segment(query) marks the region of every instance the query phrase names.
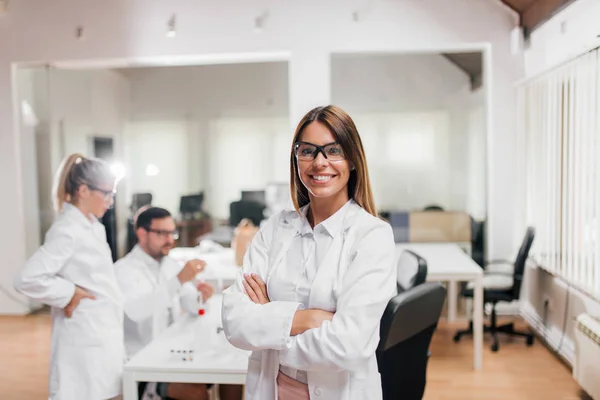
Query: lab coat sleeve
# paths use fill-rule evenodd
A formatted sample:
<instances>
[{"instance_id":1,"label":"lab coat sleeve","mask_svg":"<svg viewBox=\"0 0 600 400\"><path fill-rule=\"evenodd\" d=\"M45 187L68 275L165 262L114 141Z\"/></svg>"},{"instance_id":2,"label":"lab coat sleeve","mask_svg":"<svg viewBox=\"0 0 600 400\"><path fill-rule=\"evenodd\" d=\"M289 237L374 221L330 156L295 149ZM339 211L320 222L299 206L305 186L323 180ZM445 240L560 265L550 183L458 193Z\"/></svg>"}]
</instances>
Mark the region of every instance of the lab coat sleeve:
<instances>
[{"instance_id":1,"label":"lab coat sleeve","mask_svg":"<svg viewBox=\"0 0 600 400\"><path fill-rule=\"evenodd\" d=\"M256 234L244 257L243 267L236 278L236 282L224 292L222 310L222 321L225 334L231 344L241 349L254 351L266 349L281 349L289 345L291 328L294 315L301 304L296 302L278 301L272 301L263 305L253 303L245 293L242 282L244 273L257 273L264 281L267 274L269 247L272 240L274 220L273 216Z\"/></svg>"},{"instance_id":2,"label":"lab coat sleeve","mask_svg":"<svg viewBox=\"0 0 600 400\"><path fill-rule=\"evenodd\" d=\"M351 255L350 264L343 278L341 291L338 295L337 308L332 321L326 321L318 328L308 330L292 338L291 347L279 351L281 364L292 368L309 371L327 370L332 371L355 371L365 366L369 358L374 354L379 341L380 319L389 301L396 293L396 270L394 266L394 241L390 226L381 224L366 233L360 241Z\"/></svg>"},{"instance_id":3,"label":"lab coat sleeve","mask_svg":"<svg viewBox=\"0 0 600 400\"><path fill-rule=\"evenodd\" d=\"M14 289L30 298L54 307L63 308L67 306L75 293L75 284L60 276L60 271L75 252L75 239L71 232L65 229L54 227L49 230L44 243L27 261L24 267L14 279Z\"/></svg>"},{"instance_id":4,"label":"lab coat sleeve","mask_svg":"<svg viewBox=\"0 0 600 400\"><path fill-rule=\"evenodd\" d=\"M125 259L116 264L115 272L119 285L124 296L124 311L128 318L135 322L140 322L146 320L154 315L155 310L170 307L173 298L181 288L181 284L177 276L173 277L166 281L158 285L151 290L147 290L147 286L142 283L144 279L142 271L134 265L128 265Z\"/></svg>"}]
</instances>

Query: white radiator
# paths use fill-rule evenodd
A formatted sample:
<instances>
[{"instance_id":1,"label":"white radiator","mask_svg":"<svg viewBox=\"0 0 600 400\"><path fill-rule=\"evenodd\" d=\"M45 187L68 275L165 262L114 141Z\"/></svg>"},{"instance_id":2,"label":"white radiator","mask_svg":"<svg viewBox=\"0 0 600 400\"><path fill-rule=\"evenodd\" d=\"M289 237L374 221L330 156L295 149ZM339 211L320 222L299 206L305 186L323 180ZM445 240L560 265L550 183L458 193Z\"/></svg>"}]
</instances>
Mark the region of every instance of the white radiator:
<instances>
[{"instance_id":1,"label":"white radiator","mask_svg":"<svg viewBox=\"0 0 600 400\"><path fill-rule=\"evenodd\" d=\"M573 370L573 377L578 383L593 399L600 400L600 319L595 318L587 314L581 314L577 319L577 323L575 331L575 360Z\"/></svg>"}]
</instances>

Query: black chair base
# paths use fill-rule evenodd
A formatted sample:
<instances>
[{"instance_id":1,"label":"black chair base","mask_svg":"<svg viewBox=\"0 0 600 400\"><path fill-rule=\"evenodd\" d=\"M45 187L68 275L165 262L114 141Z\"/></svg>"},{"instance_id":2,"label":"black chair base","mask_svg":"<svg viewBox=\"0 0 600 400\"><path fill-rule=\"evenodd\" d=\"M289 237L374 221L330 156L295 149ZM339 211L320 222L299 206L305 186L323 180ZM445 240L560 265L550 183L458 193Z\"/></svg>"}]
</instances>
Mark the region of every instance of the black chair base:
<instances>
[{"instance_id":1,"label":"black chair base","mask_svg":"<svg viewBox=\"0 0 600 400\"><path fill-rule=\"evenodd\" d=\"M484 332L491 333L493 342L492 340L491 350L496 353L499 349L498 333L503 333L512 336L526 337L526 345L529 346L533 345L534 341L534 334L515 330L514 323L510 323L498 326L496 323L497 319L495 309L492 311L491 325L484 325ZM459 330L455 335L453 339L454 342L459 342L461 337L464 335L473 335L473 322L469 321L469 328L464 330Z\"/></svg>"}]
</instances>

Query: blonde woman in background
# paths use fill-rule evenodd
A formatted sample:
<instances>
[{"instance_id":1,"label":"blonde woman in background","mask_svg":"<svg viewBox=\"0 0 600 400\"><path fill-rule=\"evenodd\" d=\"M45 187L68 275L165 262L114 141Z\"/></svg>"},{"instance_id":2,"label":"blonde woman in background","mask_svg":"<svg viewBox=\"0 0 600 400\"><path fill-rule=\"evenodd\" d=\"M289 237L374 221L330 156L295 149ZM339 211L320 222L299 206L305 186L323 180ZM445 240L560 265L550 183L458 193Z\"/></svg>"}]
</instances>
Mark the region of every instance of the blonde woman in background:
<instances>
[{"instance_id":1,"label":"blonde woman in background","mask_svg":"<svg viewBox=\"0 0 600 400\"><path fill-rule=\"evenodd\" d=\"M108 164L100 160L87 158L79 154L72 154L64 160L56 176L53 191L55 206L58 216L46 235L44 243L26 263L19 275L15 279L15 289L30 298L51 306L52 323L49 394L50 400L105 400L119 397L122 391L121 379L125 357L123 337L123 317L122 296L115 277L110 249L107 242L105 229L99 220L113 204L115 179Z\"/></svg>"}]
</instances>

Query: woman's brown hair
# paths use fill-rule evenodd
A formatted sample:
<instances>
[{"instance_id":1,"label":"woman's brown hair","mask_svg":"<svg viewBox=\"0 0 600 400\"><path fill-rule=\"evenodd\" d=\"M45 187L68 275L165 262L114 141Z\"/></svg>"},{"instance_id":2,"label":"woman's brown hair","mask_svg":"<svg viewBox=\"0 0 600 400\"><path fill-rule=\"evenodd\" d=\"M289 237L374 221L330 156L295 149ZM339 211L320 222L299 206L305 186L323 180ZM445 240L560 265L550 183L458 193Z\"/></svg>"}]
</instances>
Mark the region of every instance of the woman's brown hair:
<instances>
[{"instance_id":1,"label":"woman's brown hair","mask_svg":"<svg viewBox=\"0 0 600 400\"><path fill-rule=\"evenodd\" d=\"M350 173L348 184L348 196L369 213L373 216L377 215L371 188L367 164L362 141L355 125L351 117L339 107L331 105L311 109L302 119L295 130L290 157L291 195L295 208L299 212L300 208L309 203L308 191L301 181L298 172L297 160L295 156L295 143L299 141L302 133L307 126L314 122L319 122L326 126L341 146L347 160L353 168Z\"/></svg>"}]
</instances>

